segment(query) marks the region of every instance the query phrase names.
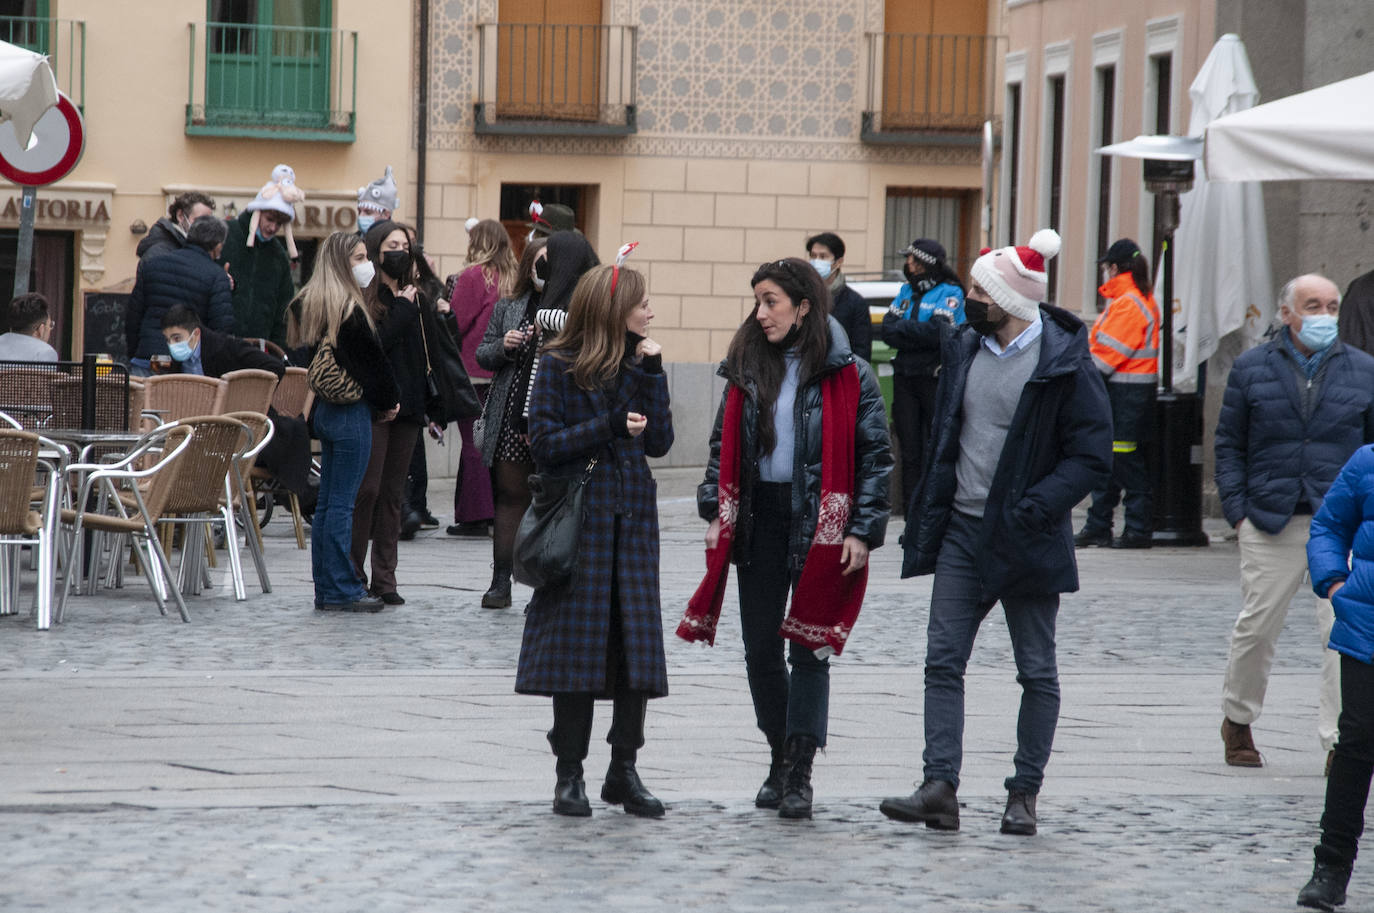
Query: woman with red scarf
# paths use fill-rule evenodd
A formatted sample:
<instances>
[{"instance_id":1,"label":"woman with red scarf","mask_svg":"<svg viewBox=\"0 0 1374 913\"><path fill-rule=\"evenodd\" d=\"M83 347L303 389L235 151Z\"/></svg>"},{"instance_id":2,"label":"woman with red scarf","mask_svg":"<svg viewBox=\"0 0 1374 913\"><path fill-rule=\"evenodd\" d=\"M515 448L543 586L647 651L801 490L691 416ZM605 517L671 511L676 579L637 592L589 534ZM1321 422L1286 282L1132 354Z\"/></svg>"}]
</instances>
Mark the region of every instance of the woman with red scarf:
<instances>
[{"instance_id":1,"label":"woman with red scarf","mask_svg":"<svg viewBox=\"0 0 1374 913\"><path fill-rule=\"evenodd\" d=\"M853 355L843 329L830 315L830 297L821 279L808 262L790 257L760 266L751 281L757 306L735 335L719 372L728 382L712 435L707 475L698 490L699 513L708 521L706 578L691 601L677 634L685 639L713 642L730 563L736 564L747 673L758 725L769 741L773 762L754 803L787 818L812 817L811 771L816 750L825 745L828 713L828 656L841 652L860 608L866 583L868 553L883 544L889 510L888 491L892 463L886 415L876 375Z\"/></svg>"}]
</instances>

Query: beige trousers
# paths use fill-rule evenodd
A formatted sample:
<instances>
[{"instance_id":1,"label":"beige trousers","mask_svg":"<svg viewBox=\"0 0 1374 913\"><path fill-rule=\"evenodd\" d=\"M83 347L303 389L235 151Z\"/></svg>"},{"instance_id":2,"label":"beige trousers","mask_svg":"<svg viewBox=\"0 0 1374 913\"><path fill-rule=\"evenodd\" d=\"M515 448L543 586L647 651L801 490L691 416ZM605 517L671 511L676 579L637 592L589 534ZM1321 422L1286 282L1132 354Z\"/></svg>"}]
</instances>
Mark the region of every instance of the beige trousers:
<instances>
[{"instance_id":1,"label":"beige trousers","mask_svg":"<svg viewBox=\"0 0 1374 913\"><path fill-rule=\"evenodd\" d=\"M1261 713L1276 646L1290 606L1307 577L1306 543L1309 535L1310 516L1295 516L1276 536L1257 529L1247 518L1238 529L1241 577L1244 605L1233 628L1223 692L1223 713L1236 724L1250 725ZM1317 730L1322 747L1328 750L1335 745L1340 704L1339 654L1326 647L1334 620L1330 601L1315 598L1317 630L1314 642L1322 654Z\"/></svg>"}]
</instances>

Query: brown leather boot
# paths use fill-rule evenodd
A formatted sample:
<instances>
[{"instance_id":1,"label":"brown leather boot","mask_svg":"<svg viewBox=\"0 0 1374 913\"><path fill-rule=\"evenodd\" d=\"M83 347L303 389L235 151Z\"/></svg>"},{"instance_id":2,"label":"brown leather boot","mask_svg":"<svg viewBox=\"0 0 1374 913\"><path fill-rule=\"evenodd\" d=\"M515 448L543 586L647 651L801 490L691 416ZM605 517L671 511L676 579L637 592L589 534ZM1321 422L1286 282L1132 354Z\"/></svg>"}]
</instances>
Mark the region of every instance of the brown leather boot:
<instances>
[{"instance_id":1,"label":"brown leather boot","mask_svg":"<svg viewBox=\"0 0 1374 913\"><path fill-rule=\"evenodd\" d=\"M1239 767L1258 768L1264 765L1260 754L1255 747L1251 734L1250 726L1234 723L1228 718L1224 718L1221 728L1221 736L1224 743L1226 764Z\"/></svg>"}]
</instances>

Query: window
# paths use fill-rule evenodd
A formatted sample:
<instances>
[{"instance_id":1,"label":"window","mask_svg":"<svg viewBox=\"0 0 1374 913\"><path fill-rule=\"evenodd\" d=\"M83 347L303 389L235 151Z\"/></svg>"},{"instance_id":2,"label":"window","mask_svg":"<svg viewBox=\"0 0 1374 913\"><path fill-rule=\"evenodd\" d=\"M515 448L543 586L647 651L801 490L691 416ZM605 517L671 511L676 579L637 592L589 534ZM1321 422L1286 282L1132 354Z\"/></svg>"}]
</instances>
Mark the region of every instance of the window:
<instances>
[{"instance_id":1,"label":"window","mask_svg":"<svg viewBox=\"0 0 1374 913\"><path fill-rule=\"evenodd\" d=\"M601 0L500 0L498 14L497 117L596 121L600 113L600 84L603 50L601 19Z\"/></svg>"},{"instance_id":2,"label":"window","mask_svg":"<svg viewBox=\"0 0 1374 913\"><path fill-rule=\"evenodd\" d=\"M49 0L0 0L0 39L40 53L49 53Z\"/></svg>"},{"instance_id":3,"label":"window","mask_svg":"<svg viewBox=\"0 0 1374 913\"><path fill-rule=\"evenodd\" d=\"M1006 184L1004 194L1006 212L1003 233L1006 244L1016 244L1021 162L1022 83L1012 83L1007 88L1007 104L1006 113L1007 135L1004 142Z\"/></svg>"},{"instance_id":4,"label":"window","mask_svg":"<svg viewBox=\"0 0 1374 913\"><path fill-rule=\"evenodd\" d=\"M1171 134L1172 116L1172 54L1151 55L1149 63L1150 89L1149 107L1153 114L1153 132L1158 135ZM1162 204L1160 195L1152 195L1152 206L1141 208L1149 210L1153 217L1149 230L1151 239L1150 260L1157 272L1156 258L1164 240L1155 227L1160 223L1159 215L1155 210Z\"/></svg>"},{"instance_id":5,"label":"window","mask_svg":"<svg viewBox=\"0 0 1374 913\"><path fill-rule=\"evenodd\" d=\"M870 46L870 55L881 57L882 129L890 131L968 131L978 129L992 114L994 91L991 78L999 38L987 35L987 5L958 0L886 0L883 34L871 37L880 43ZM870 72L870 80L877 75L877 68Z\"/></svg>"},{"instance_id":6,"label":"window","mask_svg":"<svg viewBox=\"0 0 1374 913\"><path fill-rule=\"evenodd\" d=\"M980 192L926 188L889 187L887 191L885 218L883 271L901 271L905 258L895 252L903 249L915 238L929 238L939 241L946 249L949 265L961 277L966 276L974 258L970 255L977 250L969 236L969 229L977 225L976 210Z\"/></svg>"},{"instance_id":7,"label":"window","mask_svg":"<svg viewBox=\"0 0 1374 913\"><path fill-rule=\"evenodd\" d=\"M1066 77L1061 74L1048 78L1047 83L1047 131L1049 147L1048 166L1047 225L1058 232L1062 224L1065 123L1065 105ZM1057 301L1059 257L1048 260L1048 304Z\"/></svg>"},{"instance_id":8,"label":"window","mask_svg":"<svg viewBox=\"0 0 1374 913\"><path fill-rule=\"evenodd\" d=\"M193 32L192 60L204 60L204 82L199 87L193 74L188 109L188 133L228 133L286 138L313 138L313 134L294 136L280 132L292 128L342 134L328 138L352 140L354 110L341 110L345 95L355 91L356 33L332 31L332 0L207 0L204 45L196 48ZM203 88L203 104L196 105L196 88ZM238 128L221 132L207 127Z\"/></svg>"},{"instance_id":9,"label":"window","mask_svg":"<svg viewBox=\"0 0 1374 913\"><path fill-rule=\"evenodd\" d=\"M1089 273L1089 289L1097 289L1096 258L1102 255L1114 240L1111 236L1112 214L1112 203L1111 199L1113 160L1111 156L1093 155L1093 167L1097 168L1095 246L1088 259ZM1097 147L1109 145L1114 141L1115 77L1116 71L1114 65L1096 68L1098 134L1095 138ZM1096 308L1099 313L1107 302L1099 295L1095 295Z\"/></svg>"}]
</instances>

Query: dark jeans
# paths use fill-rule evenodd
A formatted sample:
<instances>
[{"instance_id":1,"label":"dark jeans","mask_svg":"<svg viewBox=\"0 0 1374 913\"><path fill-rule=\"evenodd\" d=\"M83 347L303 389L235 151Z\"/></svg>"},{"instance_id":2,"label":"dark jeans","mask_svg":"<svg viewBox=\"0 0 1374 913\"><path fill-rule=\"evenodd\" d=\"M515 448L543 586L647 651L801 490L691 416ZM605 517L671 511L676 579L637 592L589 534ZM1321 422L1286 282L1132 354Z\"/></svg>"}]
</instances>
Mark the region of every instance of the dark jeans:
<instances>
[{"instance_id":1,"label":"dark jeans","mask_svg":"<svg viewBox=\"0 0 1374 913\"><path fill-rule=\"evenodd\" d=\"M789 593L796 581L788 566L788 552L791 533L791 485L781 483L758 483L753 493L754 520L749 561L738 568L738 589L747 674L759 729L774 743L792 735L811 735L822 748L826 744L829 692L828 661L817 658L811 650L785 639L778 633L785 615ZM787 648L787 658L784 662L784 644Z\"/></svg>"},{"instance_id":2,"label":"dark jeans","mask_svg":"<svg viewBox=\"0 0 1374 913\"><path fill-rule=\"evenodd\" d=\"M931 443L932 427L938 378L906 375L893 375L893 390L892 418L899 445L901 465L901 502L897 510L904 516L910 505L911 497L922 477Z\"/></svg>"},{"instance_id":3,"label":"dark jeans","mask_svg":"<svg viewBox=\"0 0 1374 913\"><path fill-rule=\"evenodd\" d=\"M1338 722L1339 733L1327 785L1324 812L1321 819L1321 841L1315 850L1316 861L1341 866L1352 866L1357 854L1358 842L1363 830L1365 809L1374 768L1374 666L1342 654L1340 661L1342 707Z\"/></svg>"},{"instance_id":4,"label":"dark jeans","mask_svg":"<svg viewBox=\"0 0 1374 913\"><path fill-rule=\"evenodd\" d=\"M1149 462L1156 394L1153 385L1122 383L1108 383L1108 389L1113 415L1113 461L1112 472L1107 482L1092 492L1092 499L1084 529L1091 532L1110 533L1113 528L1113 512L1124 496L1124 532L1148 537L1153 531L1153 505Z\"/></svg>"},{"instance_id":5,"label":"dark jeans","mask_svg":"<svg viewBox=\"0 0 1374 913\"><path fill-rule=\"evenodd\" d=\"M364 403L337 405L320 400L313 409L313 428L321 443L321 467L319 492L312 523L311 542L312 571L316 604L344 604L360 598L365 594L359 583L350 556L355 499L367 468L371 449L372 422L369 407Z\"/></svg>"},{"instance_id":6,"label":"dark jeans","mask_svg":"<svg viewBox=\"0 0 1374 913\"><path fill-rule=\"evenodd\" d=\"M405 479L413 451L418 441L421 425L415 421L396 420L389 422L374 422L372 428L372 447L365 475L358 491L353 520L351 556L357 579L365 580L364 561L371 542L371 590L379 595L395 591L398 546Z\"/></svg>"},{"instance_id":7,"label":"dark jeans","mask_svg":"<svg viewBox=\"0 0 1374 913\"><path fill-rule=\"evenodd\" d=\"M998 599L984 592L975 565L981 519L954 511L937 560L929 616L924 695L925 750L923 757L925 778L944 780L958 787L964 724L964 674L980 625ZM1001 599L1014 653L1018 680L1023 689L1017 728L1017 750L1014 757L1015 775L1005 780L1005 789L1038 794L1050 754L1060 706L1056 661L1055 625L1059 601L1057 593L1031 596L1008 596Z\"/></svg>"},{"instance_id":8,"label":"dark jeans","mask_svg":"<svg viewBox=\"0 0 1374 913\"><path fill-rule=\"evenodd\" d=\"M627 662L623 646L623 631L619 608L617 575L613 566L611 576L611 621L607 644L607 689L611 694L613 703L612 722L606 741L612 746L612 759L635 762L638 750L644 746L644 725L647 706L647 694L627 688L628 675ZM596 695L587 691L552 695L554 723L547 736L557 758L565 762L581 762L588 755Z\"/></svg>"}]
</instances>

